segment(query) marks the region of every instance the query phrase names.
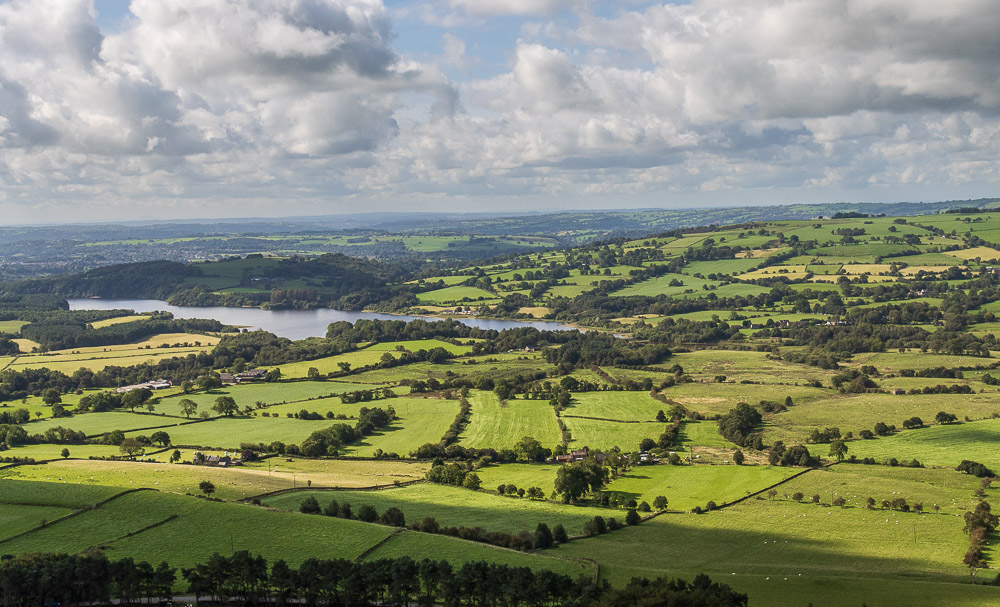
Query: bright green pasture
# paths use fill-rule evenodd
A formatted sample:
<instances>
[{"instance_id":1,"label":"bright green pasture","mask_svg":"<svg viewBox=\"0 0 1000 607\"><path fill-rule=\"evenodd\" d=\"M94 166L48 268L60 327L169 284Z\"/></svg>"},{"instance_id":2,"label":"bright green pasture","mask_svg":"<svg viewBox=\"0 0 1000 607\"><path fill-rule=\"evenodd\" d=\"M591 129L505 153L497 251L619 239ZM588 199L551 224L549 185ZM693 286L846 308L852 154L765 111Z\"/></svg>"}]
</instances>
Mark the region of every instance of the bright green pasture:
<instances>
[{"instance_id":1,"label":"bright green pasture","mask_svg":"<svg viewBox=\"0 0 1000 607\"><path fill-rule=\"evenodd\" d=\"M534 486L541 487L547 496L554 490L556 475L562 464L513 464L492 465L476 470L480 478L484 489L493 491L499 484L513 484L520 488L528 488Z\"/></svg>"},{"instance_id":2,"label":"bright green pasture","mask_svg":"<svg viewBox=\"0 0 1000 607\"><path fill-rule=\"evenodd\" d=\"M686 511L696 506L704 506L710 500L720 504L740 498L763 489L792 475L801 469L764 466L710 465L702 464L674 466L661 464L635 467L627 474L613 481L606 487L605 492L618 494L624 497L652 503L656 496L662 495L668 498L669 509Z\"/></svg>"},{"instance_id":3,"label":"bright green pasture","mask_svg":"<svg viewBox=\"0 0 1000 607\"><path fill-rule=\"evenodd\" d=\"M29 396L21 400L14 400L0 403L0 411L23 408L28 410L32 420L42 419L51 417L52 407L45 404L40 396ZM72 412L80 399L87 395L103 391L99 389L94 390L88 390L81 394L70 393L61 395L61 403L66 410Z\"/></svg>"},{"instance_id":4,"label":"bright green pasture","mask_svg":"<svg viewBox=\"0 0 1000 607\"><path fill-rule=\"evenodd\" d=\"M447 378L449 372L467 376L487 374L494 379L517 375L521 372L554 369L552 365L546 363L540 354L534 353L513 352L509 353L472 357L449 361L439 364L421 362L389 368L372 370L349 376L352 381L376 384L394 384L404 379L426 379L432 377L439 379Z\"/></svg>"},{"instance_id":5,"label":"bright green pasture","mask_svg":"<svg viewBox=\"0 0 1000 607\"><path fill-rule=\"evenodd\" d=\"M454 420L459 410L458 400L401 398L368 404L374 406L391 404L398 417L385 428L345 448L346 453L351 455L372 456L378 450L388 453L395 453L404 457L423 444L439 442Z\"/></svg>"},{"instance_id":6,"label":"bright green pasture","mask_svg":"<svg viewBox=\"0 0 1000 607\"><path fill-rule=\"evenodd\" d=\"M948 469L929 469L864 465L843 463L838 465L812 471L778 488L779 499L785 499L796 492L802 492L807 498L817 494L821 496L821 503L831 504L833 499L840 497L845 498L847 508L866 508L867 497L873 497L880 508L882 500L903 497L911 506L915 503L922 503L925 512L933 513L935 504L943 514L961 514L974 508L979 499L974 496L974 491L980 487L980 479ZM988 491L987 499L992 502L1000 493L1000 489L994 488Z\"/></svg>"},{"instance_id":7,"label":"bright green pasture","mask_svg":"<svg viewBox=\"0 0 1000 607\"><path fill-rule=\"evenodd\" d=\"M786 397L790 396L794 403L804 403L835 394L833 390L805 386L761 384L711 383L694 382L678 384L661 392L668 399L680 403L686 407L704 414L725 414L742 401L756 406L762 399L784 404Z\"/></svg>"},{"instance_id":8,"label":"bright green pasture","mask_svg":"<svg viewBox=\"0 0 1000 607\"><path fill-rule=\"evenodd\" d=\"M308 437L314 431L326 428L337 422L333 420L304 420L282 417L232 417L230 418L215 418L202 422L176 426L164 429L170 436L173 444L179 445L226 449L236 449L244 442L268 444L275 441L279 441L289 444L297 444ZM150 433L149 432L128 432L127 436Z\"/></svg>"},{"instance_id":9,"label":"bright green pasture","mask_svg":"<svg viewBox=\"0 0 1000 607\"><path fill-rule=\"evenodd\" d=\"M748 259L736 259L705 261L698 261L692 262L683 267L683 272L690 274L699 273L706 277L712 274L725 274L734 275L744 273L758 266L764 260L758 259L750 258Z\"/></svg>"},{"instance_id":10,"label":"bright green pasture","mask_svg":"<svg viewBox=\"0 0 1000 607\"><path fill-rule=\"evenodd\" d=\"M148 320L151 316L137 315L129 315L102 320L91 323L90 324L93 329L99 329L105 327L119 324L144 320Z\"/></svg>"},{"instance_id":11,"label":"bright green pasture","mask_svg":"<svg viewBox=\"0 0 1000 607\"><path fill-rule=\"evenodd\" d=\"M902 369L910 369L917 370L938 367L952 368L957 367L970 367L983 366L988 367L997 361L997 359L980 357L925 353L912 349L904 353L896 352L870 353L856 354L849 361L853 365L874 365L881 373L892 372L897 372Z\"/></svg>"},{"instance_id":12,"label":"bright green pasture","mask_svg":"<svg viewBox=\"0 0 1000 607\"><path fill-rule=\"evenodd\" d=\"M70 509L57 507L41 506L11 505L0 503L0 541L34 528L47 521L51 521L71 513ZM0 544L0 552L4 545Z\"/></svg>"},{"instance_id":13,"label":"bright green pasture","mask_svg":"<svg viewBox=\"0 0 1000 607\"><path fill-rule=\"evenodd\" d=\"M5 320L0 322L0 334L19 335L21 327L29 323L27 321L15 320Z\"/></svg>"},{"instance_id":14,"label":"bright green pasture","mask_svg":"<svg viewBox=\"0 0 1000 607\"><path fill-rule=\"evenodd\" d=\"M980 462L995 470L1000 470L1000 453L995 446L1000 438L1000 418L980 421L901 431L891 436L868 440L848 441L849 453L861 457L872 457L881 462L893 457L901 461L915 458L926 465L955 467L964 459Z\"/></svg>"},{"instance_id":15,"label":"bright green pasture","mask_svg":"<svg viewBox=\"0 0 1000 607\"><path fill-rule=\"evenodd\" d=\"M633 421L654 421L658 412L668 407L661 402L654 399L646 392L610 391L575 393L570 405L562 414L567 415Z\"/></svg>"},{"instance_id":16,"label":"bright green pasture","mask_svg":"<svg viewBox=\"0 0 1000 607\"><path fill-rule=\"evenodd\" d=\"M600 563L602 577L620 585L634 576L681 576L688 580L701 571L752 596L750 605L795 605L838 606L863 603L874 606L913 605L982 605L997 594L967 585L968 572L960 562L969 542L963 533L961 517L920 515L836 508L815 505L751 500L732 508L705 515L663 515L637 527L560 547L560 554L594 558ZM669 546L669 550L650 550L649 546Z\"/></svg>"},{"instance_id":17,"label":"bright green pasture","mask_svg":"<svg viewBox=\"0 0 1000 607\"><path fill-rule=\"evenodd\" d=\"M425 534L413 531L405 531L390 538L367 556L366 560L407 557L416 559L427 558L438 560L445 560L456 565L471 561L481 560L514 566L525 566L535 570L547 569L575 578L593 574L593 566L590 562L574 558L565 558L557 551L546 551L528 554L478 543L437 535Z\"/></svg>"},{"instance_id":18,"label":"bright green pasture","mask_svg":"<svg viewBox=\"0 0 1000 607\"><path fill-rule=\"evenodd\" d=\"M415 352L422 350L429 350L440 347L448 351L453 354L460 355L470 353L473 347L456 345L445 341L433 339L428 339L424 340L416 340L392 342L383 342L374 344L365 349L372 351L396 351L401 348L406 351Z\"/></svg>"},{"instance_id":19,"label":"bright green pasture","mask_svg":"<svg viewBox=\"0 0 1000 607\"><path fill-rule=\"evenodd\" d=\"M563 421L571 432L572 439L569 444L569 448L578 449L586 446L592 449L608 450L613 447L618 447L627 452L639 450L639 445L644 439L649 438L655 441L664 431L667 425L661 422L652 422L630 423L580 418L563 417Z\"/></svg>"},{"instance_id":20,"label":"bright green pasture","mask_svg":"<svg viewBox=\"0 0 1000 607\"><path fill-rule=\"evenodd\" d=\"M294 567L307 558L356 558L392 533L394 528L322 516L276 511L245 505L201 500L193 497L150 491L142 491L120 497L97 509L49 526L0 545L5 553L18 554L33 552L80 552L93 547L105 547L109 558L116 559L127 557L154 562L164 560L176 567L188 567L197 562L204 562L214 553L229 553L233 550L248 550L273 562L282 558ZM398 548L414 559L487 560L578 573L586 570L575 561L558 559L542 555L528 555L446 537L406 532L407 540L395 547L387 543L388 555ZM46 490L56 502L66 485L49 484Z\"/></svg>"},{"instance_id":21,"label":"bright green pasture","mask_svg":"<svg viewBox=\"0 0 1000 607\"><path fill-rule=\"evenodd\" d=\"M485 301L493 302L497 300L497 295L476 287L464 286L453 286L417 294L418 302L434 304L454 302L462 302L466 301L477 302L481 299Z\"/></svg>"},{"instance_id":22,"label":"bright green pasture","mask_svg":"<svg viewBox=\"0 0 1000 607\"><path fill-rule=\"evenodd\" d=\"M356 368L378 364L385 351L366 348L361 350L313 360L276 365L272 367L263 367L264 369L279 368L283 378L306 378L310 368L316 368L321 375L342 371L339 364L345 362Z\"/></svg>"},{"instance_id":23,"label":"bright green pasture","mask_svg":"<svg viewBox=\"0 0 1000 607\"><path fill-rule=\"evenodd\" d=\"M269 559L283 558L297 563L310 556L327 557L332 553L342 557L353 558L390 533L391 528L344 520L269 511L249 506L207 501L180 495L143 491L122 496L99 508L2 544L4 551L15 554L29 552L80 552L92 547L107 546L110 559L128 557L155 562L166 560L174 566L189 566L195 562L204 562L213 552L230 553L233 548L250 550ZM164 521L164 525L143 531L146 527ZM141 532L127 539L124 535Z\"/></svg>"},{"instance_id":24,"label":"bright green pasture","mask_svg":"<svg viewBox=\"0 0 1000 607\"><path fill-rule=\"evenodd\" d=\"M460 442L467 447L503 449L512 448L522 437L530 436L540 441L544 447L553 448L561 442L561 436L553 409L547 401L512 399L503 404L493 392L477 391L469 396L471 411L469 422L460 436Z\"/></svg>"},{"instance_id":25,"label":"bright green pasture","mask_svg":"<svg viewBox=\"0 0 1000 607\"><path fill-rule=\"evenodd\" d=\"M582 534L584 522L596 516L621 515L625 513L601 508L566 505L557 502L505 496L456 487L427 483L398 488L385 489L376 491L295 492L264 499L264 505L286 510L297 510L305 496L314 496L324 508L331 500L350 503L355 513L361 505L370 504L380 513L391 507L396 507L403 511L408 523L418 522L427 517L434 517L441 526L482 527L486 529L516 533L521 530L533 531L539 522L545 522L550 528L561 523L571 535ZM491 491L495 487L487 487Z\"/></svg>"},{"instance_id":26,"label":"bright green pasture","mask_svg":"<svg viewBox=\"0 0 1000 607\"><path fill-rule=\"evenodd\" d=\"M63 418L51 418L31 422L23 426L29 435L42 434L49 428L62 427L85 433L88 436L94 436L115 430L127 431L142 428L162 427L175 425L182 421L176 418L155 414L145 414L125 412L102 412L100 413L86 413Z\"/></svg>"},{"instance_id":27,"label":"bright green pasture","mask_svg":"<svg viewBox=\"0 0 1000 607\"><path fill-rule=\"evenodd\" d=\"M883 394L843 394L799 404L784 412L767 416L769 426L765 433L767 440L782 440L789 444L804 441L813 428L838 427L843 434L851 430L856 435L863 429L871 430L879 421L901 428L904 420L917 416L928 424L934 423L934 417L938 412L943 411L957 415L960 420L967 416L972 419L988 417L1000 410L1000 393L991 392L979 394L962 395L958 394L899 395Z\"/></svg>"},{"instance_id":28,"label":"bright green pasture","mask_svg":"<svg viewBox=\"0 0 1000 607\"><path fill-rule=\"evenodd\" d=\"M39 506L53 506L71 509L81 509L90 507L121 492L121 488L104 486L69 485L38 482L8 480L0 477L0 503ZM25 469L30 467L21 466L17 468ZM5 472L12 469L8 467Z\"/></svg>"},{"instance_id":29,"label":"bright green pasture","mask_svg":"<svg viewBox=\"0 0 1000 607\"><path fill-rule=\"evenodd\" d=\"M3 452L4 457L30 458L39 461L58 459L62 459L61 451L65 448L69 450L71 458L80 459L85 459L92 457L121 456L119 446L99 445L69 445L45 443L41 443L12 448L8 451Z\"/></svg>"},{"instance_id":30,"label":"bright green pasture","mask_svg":"<svg viewBox=\"0 0 1000 607\"><path fill-rule=\"evenodd\" d=\"M747 380L769 384L788 384L805 383L811 380L819 380L827 386L834 372L806 365L770 359L766 353L747 351L715 350L699 350L694 352L674 354L663 366L667 369L677 363L695 379L711 381L718 375L726 375L728 382ZM759 400L768 398L764 395ZM763 391L769 388L761 387Z\"/></svg>"},{"instance_id":31,"label":"bright green pasture","mask_svg":"<svg viewBox=\"0 0 1000 607\"><path fill-rule=\"evenodd\" d=\"M710 285L718 285L718 282L682 274L666 274L661 276L649 279L626 287L612 294L616 296L655 296L660 295L675 296L681 294L688 289L693 289L700 292L703 286ZM670 286L669 284L674 279L684 284L680 286Z\"/></svg>"},{"instance_id":32,"label":"bright green pasture","mask_svg":"<svg viewBox=\"0 0 1000 607\"><path fill-rule=\"evenodd\" d=\"M682 423L679 436L682 445L689 450L693 446L695 447L700 446L735 450L739 447L724 438L718 433L718 426L716 421L695 421L687 420Z\"/></svg>"},{"instance_id":33,"label":"bright green pasture","mask_svg":"<svg viewBox=\"0 0 1000 607\"><path fill-rule=\"evenodd\" d=\"M298 381L296 382L256 383L228 386L206 392L202 392L186 395L182 394L162 399L156 406L156 412L163 412L170 415L181 416L180 401L187 398L198 405L198 415L204 410L215 416L212 407L220 396L231 396L240 408L253 407L259 402L266 404L275 404L305 401L359 389L371 389L375 386L366 385L359 388L356 384L346 384L338 382L316 381Z\"/></svg>"},{"instance_id":34,"label":"bright green pasture","mask_svg":"<svg viewBox=\"0 0 1000 607\"><path fill-rule=\"evenodd\" d=\"M227 468L221 468L183 464L170 464L163 460L151 463L124 461L81 460L55 461L45 465L25 466L0 470L0 476L9 479L69 483L81 486L110 486L122 489L151 488L174 493L199 493L199 482L209 479L216 487L215 497L230 500L240 499L274 491L304 486L309 482L318 487L360 487L421 479L428 466L411 462L385 461L320 460L300 460L286 463L285 458L272 458L254 464ZM182 455L189 461L193 451L187 448Z\"/></svg>"}]
</instances>

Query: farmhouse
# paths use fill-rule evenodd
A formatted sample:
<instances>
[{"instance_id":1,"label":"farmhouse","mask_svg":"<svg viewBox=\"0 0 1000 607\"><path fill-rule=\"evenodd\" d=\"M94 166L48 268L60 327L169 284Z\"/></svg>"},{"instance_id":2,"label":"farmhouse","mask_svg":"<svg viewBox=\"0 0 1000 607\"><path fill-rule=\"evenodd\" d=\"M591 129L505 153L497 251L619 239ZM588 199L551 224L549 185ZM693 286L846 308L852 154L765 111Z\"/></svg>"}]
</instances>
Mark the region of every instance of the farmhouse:
<instances>
[{"instance_id":1,"label":"farmhouse","mask_svg":"<svg viewBox=\"0 0 1000 607\"><path fill-rule=\"evenodd\" d=\"M235 379L237 383L241 383L247 381L261 380L266 376L267 372L262 369L252 369L247 371L235 374Z\"/></svg>"},{"instance_id":2,"label":"farmhouse","mask_svg":"<svg viewBox=\"0 0 1000 607\"><path fill-rule=\"evenodd\" d=\"M164 379L160 379L138 384L124 386L116 388L116 393L125 393L140 389L144 389L157 390L170 388L173 385L171 381Z\"/></svg>"}]
</instances>

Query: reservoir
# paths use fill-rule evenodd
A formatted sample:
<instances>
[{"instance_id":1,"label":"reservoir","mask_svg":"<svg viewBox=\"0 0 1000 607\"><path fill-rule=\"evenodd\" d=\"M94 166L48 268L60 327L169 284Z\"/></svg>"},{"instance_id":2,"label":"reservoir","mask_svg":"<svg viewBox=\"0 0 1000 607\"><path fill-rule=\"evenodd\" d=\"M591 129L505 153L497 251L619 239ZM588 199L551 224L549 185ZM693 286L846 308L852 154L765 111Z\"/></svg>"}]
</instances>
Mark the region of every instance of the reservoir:
<instances>
[{"instance_id":1,"label":"reservoir","mask_svg":"<svg viewBox=\"0 0 1000 607\"><path fill-rule=\"evenodd\" d=\"M342 311L330 309L300 310L265 310L257 308L208 307L184 307L171 305L162 300L146 299L68 299L70 310L95 310L118 309L133 310L138 313L158 311L170 312L175 318L184 319L194 318L215 319L225 324L269 331L281 337L297 340L309 337L324 337L329 324L340 321L354 322L361 319L397 320L410 321L418 318L431 321L441 320L436 318L388 314L369 312ZM458 322L478 328L501 330L520 327L533 327L540 330L572 330L576 328L553 322L534 322L481 319L473 317L457 317Z\"/></svg>"}]
</instances>

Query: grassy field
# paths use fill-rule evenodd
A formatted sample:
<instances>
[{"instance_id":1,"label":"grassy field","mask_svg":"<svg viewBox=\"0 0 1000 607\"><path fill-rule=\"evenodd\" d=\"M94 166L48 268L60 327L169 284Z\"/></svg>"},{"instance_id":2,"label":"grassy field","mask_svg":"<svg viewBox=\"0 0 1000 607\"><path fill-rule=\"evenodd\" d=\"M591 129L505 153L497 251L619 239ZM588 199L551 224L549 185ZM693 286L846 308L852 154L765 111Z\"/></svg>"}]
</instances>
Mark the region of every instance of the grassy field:
<instances>
[{"instance_id":1,"label":"grassy field","mask_svg":"<svg viewBox=\"0 0 1000 607\"><path fill-rule=\"evenodd\" d=\"M707 515L665 515L633 528L560 547L560 554L593 558L601 563L601 576L616 584L626 583L633 576L681 576L690 579L700 571L751 595L751 605L791 605L844 606L846 596L873 606L902 605L982 605L995 600L995 594L967 585L968 574L961 562L965 542L960 517L919 515L824 507L815 505L751 500L745 504ZM670 550L650 550L648 546L669 546ZM937 582L924 585L914 579Z\"/></svg>"},{"instance_id":2,"label":"grassy field","mask_svg":"<svg viewBox=\"0 0 1000 607\"><path fill-rule=\"evenodd\" d=\"M565 417L563 421L571 432L572 438L569 444L569 448L578 449L586 446L592 449L606 450L617 447L626 452L636 451L643 439L649 438L655 441L659 435L663 433L666 427L666 423L656 422L628 423L590 419Z\"/></svg>"},{"instance_id":3,"label":"grassy field","mask_svg":"<svg viewBox=\"0 0 1000 607\"><path fill-rule=\"evenodd\" d=\"M0 322L0 334L15 335L19 335L21 327L28 323L27 321L13 320L4 320Z\"/></svg>"},{"instance_id":4,"label":"grassy field","mask_svg":"<svg viewBox=\"0 0 1000 607\"><path fill-rule=\"evenodd\" d=\"M282 417L232 417L228 418L215 418L202 422L176 426L164 429L170 436L173 444L187 446L226 449L237 449L242 442L261 443L268 444L275 441L279 441L289 444L297 444L306 438L314 431L326 428L336 422L329 420L304 420ZM142 434L149 435L148 430L138 432L126 432L127 437Z\"/></svg>"},{"instance_id":5,"label":"grassy field","mask_svg":"<svg viewBox=\"0 0 1000 607\"><path fill-rule=\"evenodd\" d=\"M177 568L205 561L213 552L228 553L235 549L248 549L272 561L282 558L295 567L307 558L356 557L393 533L393 528L334 518L273 511L251 506L207 501L185 496L151 491L143 491L122 496L99 508L31 532L18 538L0 543L0 550L8 554L44 551L79 552L99 546L113 559L127 557L154 562L165 560ZM487 560L576 573L585 571L584 565L575 560L566 560L540 555L527 555L446 537L407 532L405 541L395 547L387 544L387 554L401 548L412 558L448 558L458 563L468 560ZM22 485L30 492L44 492L54 502L65 501L62 495L65 490L79 503L77 488L68 485L0 480L4 488ZM33 516L52 512L48 505ZM29 507L21 519L32 516Z\"/></svg>"},{"instance_id":6,"label":"grassy field","mask_svg":"<svg viewBox=\"0 0 1000 607\"><path fill-rule=\"evenodd\" d=\"M267 370L278 368L284 378L306 378L310 368L316 368L320 374L326 375L332 372L341 372L340 363L348 363L354 368L358 368L377 364L386 351L365 348L357 351L313 360L290 363L273 367L261 367Z\"/></svg>"},{"instance_id":7,"label":"grassy field","mask_svg":"<svg viewBox=\"0 0 1000 607\"><path fill-rule=\"evenodd\" d=\"M852 357L850 361L851 365L874 365L881 373L897 372L902 369L909 369L918 370L932 368L941 366L946 368L983 366L987 367L996 362L997 358L992 358L925 353L912 349L904 353L896 352L870 353L858 354Z\"/></svg>"},{"instance_id":8,"label":"grassy field","mask_svg":"<svg viewBox=\"0 0 1000 607\"><path fill-rule=\"evenodd\" d=\"M489 490L494 489L501 484L513 484L518 487L526 488L536 486L544 490L547 496L553 491L557 472L562 464L512 464L492 465L480 469L476 471L480 477L483 488Z\"/></svg>"},{"instance_id":9,"label":"grassy field","mask_svg":"<svg viewBox=\"0 0 1000 607\"><path fill-rule=\"evenodd\" d=\"M417 340L394 342L382 342L371 345L367 350L374 351L397 351L401 349L405 351L414 352L421 350L430 350L436 348L443 348L453 354L460 355L468 354L472 350L472 346L462 345L456 345L445 341L433 339Z\"/></svg>"},{"instance_id":10,"label":"grassy field","mask_svg":"<svg viewBox=\"0 0 1000 607\"><path fill-rule=\"evenodd\" d=\"M475 287L461 286L452 286L444 288L417 294L417 300L422 303L435 304L440 304L456 302L475 302L479 303L481 300L487 302L496 302L498 299L496 295L487 291Z\"/></svg>"},{"instance_id":11,"label":"grassy field","mask_svg":"<svg viewBox=\"0 0 1000 607\"><path fill-rule=\"evenodd\" d=\"M973 419L988 417L1000 411L1000 395L996 392L969 395L948 394L932 395L844 394L797 404L787 411L768 416L769 426L765 433L767 441L776 440L803 442L813 428L839 427L843 434L850 430L855 434L864 429L871 430L878 421L902 427L903 420L918 416L926 423L934 423L934 416L941 410L957 415L960 420L967 416Z\"/></svg>"},{"instance_id":12,"label":"grassy field","mask_svg":"<svg viewBox=\"0 0 1000 607\"><path fill-rule=\"evenodd\" d=\"M771 359L767 354L759 352L720 350L700 350L687 353L676 354L663 366L667 368L679 363L694 379L712 381L716 375L726 375L729 382L748 380L765 384L800 384L814 379L828 385L833 372L815 367ZM770 390L762 387L761 390Z\"/></svg>"},{"instance_id":13,"label":"grassy field","mask_svg":"<svg viewBox=\"0 0 1000 607\"><path fill-rule=\"evenodd\" d=\"M48 428L59 427L69 428L79 432L83 432L88 436L95 436L115 430L127 431L142 428L148 428L168 426L173 426L184 420L155 414L144 414L125 412L102 412L81 414L66 418L52 418L34 421L24 425L25 430L31 435L44 433ZM142 432L148 435L150 432Z\"/></svg>"},{"instance_id":14,"label":"grassy field","mask_svg":"<svg viewBox=\"0 0 1000 607\"><path fill-rule=\"evenodd\" d=\"M741 402L757 405L761 400L768 400L779 403L784 403L786 397L791 397L794 403L804 403L835 394L832 390L804 386L786 385L779 386L763 384L705 383L694 382L678 384L665 390L662 394L668 399L679 403L692 410L705 414L724 414Z\"/></svg>"},{"instance_id":15,"label":"grassy field","mask_svg":"<svg viewBox=\"0 0 1000 607\"><path fill-rule=\"evenodd\" d=\"M485 529L516 533L522 529L533 532L538 522L545 522L551 527L561 523L571 535L582 534L584 522L596 516L623 516L625 512L617 512L603 508L576 506L541 500L504 496L461 488L427 483L398 488L361 492L342 491L330 492L296 492L265 499L263 505L286 510L297 510L305 496L312 495L324 507L332 500L350 503L355 511L363 504L371 505L380 513L391 507L397 507L402 510L408 522L418 522L426 517L434 517L441 526L481 527Z\"/></svg>"},{"instance_id":16,"label":"grassy field","mask_svg":"<svg viewBox=\"0 0 1000 607\"><path fill-rule=\"evenodd\" d=\"M8 366L12 369L47 368L69 374L80 368L88 368L96 372L110 366L128 366L188 355L205 351L217 344L220 338L216 336L184 333L157 335L137 343L107 346L77 348L22 356Z\"/></svg>"},{"instance_id":17,"label":"grassy field","mask_svg":"<svg viewBox=\"0 0 1000 607\"><path fill-rule=\"evenodd\" d=\"M607 391L602 392L576 393L569 407L564 410L563 415L591 417L632 421L653 421L658 412L668 407L661 402L654 399L646 392Z\"/></svg>"},{"instance_id":18,"label":"grassy field","mask_svg":"<svg viewBox=\"0 0 1000 607\"><path fill-rule=\"evenodd\" d=\"M709 285L718 286L718 282L705 279L701 279L682 274L665 274L665 275L643 281L626 287L613 293L616 296L626 297L631 296L650 296L665 295L670 297L682 294L688 289L692 289L696 292L702 292L704 287ZM676 286L670 285L671 281L676 281L683 284Z\"/></svg>"},{"instance_id":19,"label":"grassy field","mask_svg":"<svg viewBox=\"0 0 1000 607\"><path fill-rule=\"evenodd\" d=\"M604 491L651 504L656 496L662 495L668 498L670 510L686 511L696 506L704 507L710 499L719 504L740 498L769 486L799 471L795 469L765 466L710 465L697 464L678 466L662 465L640 466L609 484Z\"/></svg>"},{"instance_id":20,"label":"grassy field","mask_svg":"<svg viewBox=\"0 0 1000 607\"><path fill-rule=\"evenodd\" d=\"M370 456L379 450L388 453L395 453L405 457L412 451L426 443L437 443L448 429L458 412L458 400L401 398L388 401L377 401L384 406L391 403L398 417L384 429L347 447L344 452L351 455Z\"/></svg>"},{"instance_id":21,"label":"grassy field","mask_svg":"<svg viewBox=\"0 0 1000 607\"><path fill-rule=\"evenodd\" d=\"M327 381L296 381L298 382L255 383L225 387L209 391L185 395L181 394L161 399L155 411L177 416L181 415L179 402L184 399L193 400L198 406L198 413L206 411L215 416L211 408L219 396L231 396L241 409L249 406L253 407L258 402L269 404L292 403L362 389L371 389L377 386Z\"/></svg>"},{"instance_id":22,"label":"grassy field","mask_svg":"<svg viewBox=\"0 0 1000 607\"><path fill-rule=\"evenodd\" d=\"M448 561L459 565L468 561L481 560L514 566L524 566L535 570L548 569L574 578L584 575L593 575L593 564L577 557L565 557L559 550L528 554L495 547L437 535L431 535L410 531L405 531L392 537L367 556L367 560L407 557L418 559L424 557Z\"/></svg>"},{"instance_id":23,"label":"grassy field","mask_svg":"<svg viewBox=\"0 0 1000 607\"><path fill-rule=\"evenodd\" d=\"M171 464L161 461L150 463L122 461L76 460L55 461L45 465L22 466L0 470L0 477L10 479L118 487L122 489L149 488L166 492L198 494L201 480L209 480L216 485L215 497L234 500L279 490L305 486L309 483L317 487L360 487L421 479L428 466L424 463L383 461L313 460L295 459L287 463L284 458L271 458L254 464L230 468L219 468L181 464ZM192 450L186 450L185 455L191 456Z\"/></svg>"},{"instance_id":24,"label":"grassy field","mask_svg":"<svg viewBox=\"0 0 1000 607\"><path fill-rule=\"evenodd\" d=\"M785 499L796 492L801 492L806 496L821 495L821 503L829 504L837 497L845 498L847 508L865 508L867 497L873 497L880 508L881 500L902 497L910 504L922 503L925 512L940 512L944 514L961 514L974 508L978 501L973 492L980 487L980 479L948 469L920 469L897 467L843 464L813 471L793 480L779 488L779 499ZM993 501L1000 493L995 487L987 491L987 499Z\"/></svg>"},{"instance_id":25,"label":"grassy field","mask_svg":"<svg viewBox=\"0 0 1000 607\"><path fill-rule=\"evenodd\" d=\"M90 323L91 328L98 329L119 324L149 319L149 316L139 315L128 315L119 317L111 318Z\"/></svg>"},{"instance_id":26,"label":"grassy field","mask_svg":"<svg viewBox=\"0 0 1000 607\"><path fill-rule=\"evenodd\" d=\"M512 399L503 404L493 392L477 391L470 395L471 413L469 423L460 436L460 442L464 445L481 448L508 449L524 436L530 436L540 441L544 447L553 448L562 441L553 408L545 401Z\"/></svg>"},{"instance_id":27,"label":"grassy field","mask_svg":"<svg viewBox=\"0 0 1000 607\"><path fill-rule=\"evenodd\" d=\"M725 439L718 432L718 426L716 421L692 421L688 420L683 422L680 431L679 438L683 445L684 449L690 450L692 446L702 446L723 449L734 450L738 448L736 445Z\"/></svg>"},{"instance_id":28,"label":"grassy field","mask_svg":"<svg viewBox=\"0 0 1000 607\"><path fill-rule=\"evenodd\" d=\"M981 462L996 470L1000 469L1000 454L995 447L997 436L1000 436L1000 420L989 419L981 421L903 431L891 436L868 440L856 440L848 443L849 453L860 457L872 457L881 462L893 457L899 460L917 459L926 465L954 467L965 459Z\"/></svg>"}]
</instances>

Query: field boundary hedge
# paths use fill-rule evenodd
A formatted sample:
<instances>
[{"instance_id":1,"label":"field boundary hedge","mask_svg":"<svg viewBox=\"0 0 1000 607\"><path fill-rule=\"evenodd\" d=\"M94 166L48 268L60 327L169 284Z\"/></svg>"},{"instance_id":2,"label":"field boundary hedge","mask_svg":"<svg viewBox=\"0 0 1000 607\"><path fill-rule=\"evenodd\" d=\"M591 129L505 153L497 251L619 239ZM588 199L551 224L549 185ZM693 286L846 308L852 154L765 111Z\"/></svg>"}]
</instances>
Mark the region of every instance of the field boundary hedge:
<instances>
[{"instance_id":1,"label":"field boundary hedge","mask_svg":"<svg viewBox=\"0 0 1000 607\"><path fill-rule=\"evenodd\" d=\"M768 486L754 493L748 494L733 501L721 504L714 510L719 510L730 507L757 496L765 492L789 482L810 472L835 465L837 463L833 463L820 467L810 467L794 474L778 482Z\"/></svg>"},{"instance_id":2,"label":"field boundary hedge","mask_svg":"<svg viewBox=\"0 0 1000 607\"><path fill-rule=\"evenodd\" d=\"M241 502L247 502L256 499L264 499L281 495L292 493L314 491L356 491L363 492L376 491L425 483L430 482L425 479L414 479L416 480L404 481L390 484L376 485L364 487L298 487L282 489L240 499Z\"/></svg>"},{"instance_id":3,"label":"field boundary hedge","mask_svg":"<svg viewBox=\"0 0 1000 607\"><path fill-rule=\"evenodd\" d=\"M180 517L180 515L175 513L170 515L166 518L158 522L152 523L134 531L129 532L121 536L95 546L88 547L88 550L99 546L108 545L129 538L147 531L161 526Z\"/></svg>"},{"instance_id":4,"label":"field boundary hedge","mask_svg":"<svg viewBox=\"0 0 1000 607\"><path fill-rule=\"evenodd\" d=\"M360 562L394 537L407 530L403 528L397 528L385 537L367 548L354 559L354 562Z\"/></svg>"},{"instance_id":5,"label":"field boundary hedge","mask_svg":"<svg viewBox=\"0 0 1000 607\"><path fill-rule=\"evenodd\" d=\"M66 515L24 531L15 535L0 540L0 544L2 544L40 530L51 526L55 524L97 509L102 506L112 501L129 494L142 491L157 491L156 489L148 488L136 488L123 491L89 506L75 510ZM26 506L39 506L39 504L23 504Z\"/></svg>"},{"instance_id":6,"label":"field boundary hedge","mask_svg":"<svg viewBox=\"0 0 1000 607\"><path fill-rule=\"evenodd\" d=\"M619 423L633 424L652 423L663 423L655 420L623 420L597 417L561 414L561 417L566 418L586 419Z\"/></svg>"}]
</instances>

